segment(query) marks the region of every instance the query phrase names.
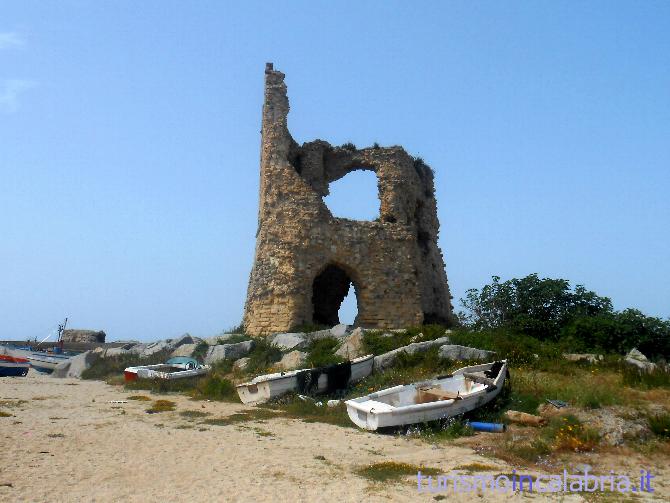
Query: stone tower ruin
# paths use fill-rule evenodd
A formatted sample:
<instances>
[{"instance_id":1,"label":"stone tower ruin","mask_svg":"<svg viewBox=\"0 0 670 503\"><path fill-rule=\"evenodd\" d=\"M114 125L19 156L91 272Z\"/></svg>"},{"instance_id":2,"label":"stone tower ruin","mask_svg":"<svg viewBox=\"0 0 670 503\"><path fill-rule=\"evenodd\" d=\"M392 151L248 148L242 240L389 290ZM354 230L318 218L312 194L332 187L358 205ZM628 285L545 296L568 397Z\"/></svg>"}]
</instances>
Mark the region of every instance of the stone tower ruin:
<instances>
[{"instance_id":1,"label":"stone tower ruin","mask_svg":"<svg viewBox=\"0 0 670 503\"><path fill-rule=\"evenodd\" d=\"M289 106L284 76L268 62L265 72L265 93L262 117L259 211L254 264L250 275L243 323L248 334L257 335L286 331L303 324L334 325L338 323L338 311L353 282L357 298L358 312L355 325L376 328L398 328L438 322L449 323L453 313L443 258L437 244L439 226L434 193L433 171L421 160L413 158L400 146L357 149L349 144L338 147L318 139L299 146L291 137L287 125ZM356 170L370 170L377 174L381 216L375 221L357 221L334 217L322 199L329 193L329 184Z\"/></svg>"}]
</instances>

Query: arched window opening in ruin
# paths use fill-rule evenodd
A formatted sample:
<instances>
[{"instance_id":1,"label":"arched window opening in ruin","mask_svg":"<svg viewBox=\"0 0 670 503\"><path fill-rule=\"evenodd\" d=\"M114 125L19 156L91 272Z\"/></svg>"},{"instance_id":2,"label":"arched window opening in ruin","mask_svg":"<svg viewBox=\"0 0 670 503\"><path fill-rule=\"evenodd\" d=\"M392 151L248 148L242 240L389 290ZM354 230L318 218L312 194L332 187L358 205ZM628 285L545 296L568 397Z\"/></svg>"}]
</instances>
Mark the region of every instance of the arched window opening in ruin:
<instances>
[{"instance_id":1,"label":"arched window opening in ruin","mask_svg":"<svg viewBox=\"0 0 670 503\"><path fill-rule=\"evenodd\" d=\"M360 168L329 184L329 195L324 197L324 201L334 217L363 221L373 221L379 218L380 210L380 201L376 174L368 169Z\"/></svg>"},{"instance_id":2,"label":"arched window opening in ruin","mask_svg":"<svg viewBox=\"0 0 670 503\"><path fill-rule=\"evenodd\" d=\"M352 282L349 288L348 292L343 301L338 312L339 322L348 325L354 325L358 314L357 297L355 287Z\"/></svg>"},{"instance_id":3,"label":"arched window opening in ruin","mask_svg":"<svg viewBox=\"0 0 670 503\"><path fill-rule=\"evenodd\" d=\"M339 314L344 300L350 290L354 290L353 286L353 282L349 275L340 267L331 263L314 279L312 296L313 312L313 323L321 325L332 326L337 325L340 321Z\"/></svg>"}]
</instances>

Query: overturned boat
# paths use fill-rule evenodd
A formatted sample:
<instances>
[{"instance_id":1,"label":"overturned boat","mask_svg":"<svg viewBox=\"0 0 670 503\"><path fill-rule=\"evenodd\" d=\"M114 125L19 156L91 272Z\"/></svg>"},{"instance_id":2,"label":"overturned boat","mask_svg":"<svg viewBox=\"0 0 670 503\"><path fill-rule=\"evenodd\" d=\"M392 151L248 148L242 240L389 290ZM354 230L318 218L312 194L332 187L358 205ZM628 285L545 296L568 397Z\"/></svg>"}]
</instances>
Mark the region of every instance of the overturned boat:
<instances>
[{"instance_id":1,"label":"overturned boat","mask_svg":"<svg viewBox=\"0 0 670 503\"><path fill-rule=\"evenodd\" d=\"M126 382L133 381L137 379L159 379L170 380L188 378L203 375L211 370L210 366L200 364L197 360L187 357L174 357L169 359L164 363L152 365L129 367L124 370L124 378Z\"/></svg>"},{"instance_id":2,"label":"overturned boat","mask_svg":"<svg viewBox=\"0 0 670 503\"><path fill-rule=\"evenodd\" d=\"M461 368L449 375L430 380L407 385L401 385L379 391L362 397L349 400L345 402L350 419L358 426L368 430L426 422L459 415L476 409L491 401L499 394L508 375L507 360Z\"/></svg>"},{"instance_id":3,"label":"overturned boat","mask_svg":"<svg viewBox=\"0 0 670 503\"><path fill-rule=\"evenodd\" d=\"M374 355L370 354L346 362L313 369L301 369L258 376L251 381L237 386L237 392L242 402L246 404L258 404L292 391L308 394L330 392L345 388L350 384L361 380L372 373Z\"/></svg>"}]
</instances>

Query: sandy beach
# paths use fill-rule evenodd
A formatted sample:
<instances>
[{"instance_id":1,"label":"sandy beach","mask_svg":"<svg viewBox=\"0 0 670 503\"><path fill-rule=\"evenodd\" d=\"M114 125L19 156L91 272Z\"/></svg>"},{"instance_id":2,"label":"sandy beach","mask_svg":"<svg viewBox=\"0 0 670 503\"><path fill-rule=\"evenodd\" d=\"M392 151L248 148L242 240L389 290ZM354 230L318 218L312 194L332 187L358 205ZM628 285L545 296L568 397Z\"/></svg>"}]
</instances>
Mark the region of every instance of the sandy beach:
<instances>
[{"instance_id":1,"label":"sandy beach","mask_svg":"<svg viewBox=\"0 0 670 503\"><path fill-rule=\"evenodd\" d=\"M288 419L274 419L223 426L201 425L180 417L179 411L196 410L210 413L213 417L226 416L244 409L242 405L214 402L196 402L182 396L169 396L177 403L176 412L146 414L149 402L127 400L133 393L101 382L51 378L31 372L28 377L21 379L0 378L0 394L5 410L15 417L2 417L2 451L0 484L13 484L0 487L0 501L89 501L93 502L130 501L384 501L433 500L433 495L418 495L415 478L392 484L374 484L352 472L357 466L391 460L435 467L448 471L458 465L483 459L468 448L435 448L419 440L372 434L352 429ZM501 472L509 469L500 463ZM473 495L464 495L466 502Z\"/></svg>"},{"instance_id":2,"label":"sandy beach","mask_svg":"<svg viewBox=\"0 0 670 503\"><path fill-rule=\"evenodd\" d=\"M149 414L145 411L152 402L129 400L130 396L149 392L132 392L97 381L52 378L31 372L26 378L0 378L0 408L12 416L1 418L0 500L40 502L185 501L225 501L229 502L266 501L386 501L436 501L437 494L417 493L416 476L385 483L372 482L356 473L358 467L384 461L397 461L436 468L445 473L467 464L482 463L499 469L499 473L511 473L512 468L501 461L481 456L468 446L434 445L414 438L368 433L356 429L283 418L243 422L224 426L203 424L201 418L184 417L183 411L207 412L213 419L251 409L240 404L195 401L180 395L151 395L152 399L168 398L176 403L176 411ZM450 501L504 501L523 496L517 493L501 494L479 493L443 493ZM583 501L579 495L555 496L562 501Z\"/></svg>"}]
</instances>

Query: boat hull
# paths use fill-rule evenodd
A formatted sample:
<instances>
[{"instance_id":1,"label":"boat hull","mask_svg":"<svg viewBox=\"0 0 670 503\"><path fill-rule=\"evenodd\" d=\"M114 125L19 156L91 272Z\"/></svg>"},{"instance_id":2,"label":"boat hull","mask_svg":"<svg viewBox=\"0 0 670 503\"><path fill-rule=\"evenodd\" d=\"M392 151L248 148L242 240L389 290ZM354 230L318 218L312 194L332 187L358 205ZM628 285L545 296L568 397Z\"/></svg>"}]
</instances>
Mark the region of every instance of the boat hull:
<instances>
[{"instance_id":1,"label":"boat hull","mask_svg":"<svg viewBox=\"0 0 670 503\"><path fill-rule=\"evenodd\" d=\"M14 357L7 355L0 355L0 377L18 377L27 375L30 365L27 359Z\"/></svg>"},{"instance_id":2,"label":"boat hull","mask_svg":"<svg viewBox=\"0 0 670 503\"><path fill-rule=\"evenodd\" d=\"M53 355L47 354L33 353L27 358L32 368L41 373L52 373L56 366L61 363L70 359L72 357L68 356Z\"/></svg>"},{"instance_id":3,"label":"boat hull","mask_svg":"<svg viewBox=\"0 0 670 503\"><path fill-rule=\"evenodd\" d=\"M236 387L239 397L244 404L253 405L266 402L271 399L282 395L292 391L296 391L299 387L299 374L312 369L300 369L291 371L272 374L257 377L250 382L241 384ZM372 373L374 355L367 355L351 361L351 373L348 383L355 383L368 376ZM328 376L322 373L317 380L316 392L320 393L328 390Z\"/></svg>"},{"instance_id":4,"label":"boat hull","mask_svg":"<svg viewBox=\"0 0 670 503\"><path fill-rule=\"evenodd\" d=\"M397 386L345 402L348 414L352 422L363 429L369 430L428 422L455 416L471 411L484 405L495 399L502 390L508 372L506 361L502 361L497 377L488 382L484 379L479 383L469 382L470 378L463 374L480 373L490 370L497 362L460 369L449 377L403 386ZM436 390L454 398L436 398L429 401L422 401L419 397L422 389ZM408 404L394 403L394 399L400 402L402 396L410 396L413 392L416 396L415 403ZM469 387L472 391L466 391Z\"/></svg>"}]
</instances>

